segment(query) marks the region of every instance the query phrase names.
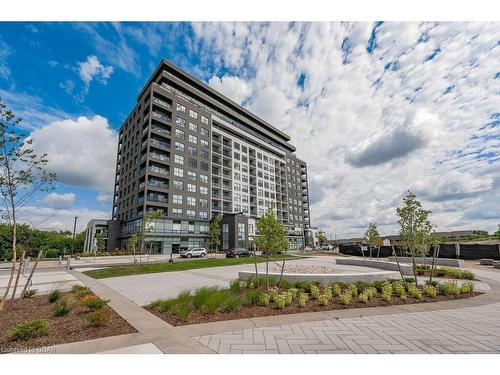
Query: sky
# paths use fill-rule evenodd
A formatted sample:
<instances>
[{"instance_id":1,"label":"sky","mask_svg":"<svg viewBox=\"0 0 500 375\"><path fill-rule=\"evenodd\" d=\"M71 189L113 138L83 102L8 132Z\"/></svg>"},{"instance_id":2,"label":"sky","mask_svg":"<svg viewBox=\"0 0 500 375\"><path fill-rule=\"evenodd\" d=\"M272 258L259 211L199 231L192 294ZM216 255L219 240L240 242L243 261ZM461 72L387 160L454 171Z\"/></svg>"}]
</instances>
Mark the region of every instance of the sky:
<instances>
[{"instance_id":1,"label":"sky","mask_svg":"<svg viewBox=\"0 0 500 375\"><path fill-rule=\"evenodd\" d=\"M308 162L312 224L340 238L361 236L370 222L375 222L383 235L398 233L396 210L407 190L414 191L427 209L432 210L431 220L438 231L468 229L496 230L500 220L500 23L407 23L403 22L265 23L7 23L0 23L0 99L23 118L23 126L29 131L36 152L49 154L49 169L59 177L52 193L39 193L19 213L21 221L41 229L72 230L74 215L79 217L78 230L82 230L90 218L110 218L118 129L134 105L137 95L161 60L166 58L290 135L298 157Z\"/></svg>"}]
</instances>

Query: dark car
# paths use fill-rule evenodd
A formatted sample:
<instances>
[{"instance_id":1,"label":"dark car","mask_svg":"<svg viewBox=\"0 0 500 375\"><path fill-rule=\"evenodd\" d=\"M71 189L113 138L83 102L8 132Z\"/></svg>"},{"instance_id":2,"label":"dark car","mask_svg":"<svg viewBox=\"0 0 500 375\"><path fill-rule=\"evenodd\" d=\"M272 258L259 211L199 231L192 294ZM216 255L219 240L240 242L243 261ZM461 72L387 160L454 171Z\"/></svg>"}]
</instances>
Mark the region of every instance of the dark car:
<instances>
[{"instance_id":1,"label":"dark car","mask_svg":"<svg viewBox=\"0 0 500 375\"><path fill-rule=\"evenodd\" d=\"M234 258L245 257L249 257L251 254L247 249L241 248L232 248L226 252L226 258Z\"/></svg>"}]
</instances>

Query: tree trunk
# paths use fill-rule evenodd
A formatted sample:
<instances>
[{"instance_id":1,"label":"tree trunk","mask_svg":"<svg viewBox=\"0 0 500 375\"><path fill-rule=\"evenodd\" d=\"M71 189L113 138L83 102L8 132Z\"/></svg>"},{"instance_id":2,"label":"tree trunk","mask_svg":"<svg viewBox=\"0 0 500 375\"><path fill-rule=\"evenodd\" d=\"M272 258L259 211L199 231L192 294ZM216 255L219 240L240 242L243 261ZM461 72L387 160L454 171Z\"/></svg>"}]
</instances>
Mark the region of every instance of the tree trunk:
<instances>
[{"instance_id":1,"label":"tree trunk","mask_svg":"<svg viewBox=\"0 0 500 375\"><path fill-rule=\"evenodd\" d=\"M270 252L266 251L266 285L268 291L269 289L269 253Z\"/></svg>"},{"instance_id":2,"label":"tree trunk","mask_svg":"<svg viewBox=\"0 0 500 375\"><path fill-rule=\"evenodd\" d=\"M377 260L379 260L380 249L381 247L382 246L378 245L377 256Z\"/></svg>"},{"instance_id":3,"label":"tree trunk","mask_svg":"<svg viewBox=\"0 0 500 375\"><path fill-rule=\"evenodd\" d=\"M285 265L287 254L287 248L285 248L284 256L282 265L281 270L279 281L280 283L282 280L282 279L284 271Z\"/></svg>"},{"instance_id":4,"label":"tree trunk","mask_svg":"<svg viewBox=\"0 0 500 375\"><path fill-rule=\"evenodd\" d=\"M365 259L365 255L363 249L363 247L360 247L361 253L362 251L363 261Z\"/></svg>"},{"instance_id":5,"label":"tree trunk","mask_svg":"<svg viewBox=\"0 0 500 375\"><path fill-rule=\"evenodd\" d=\"M412 262L413 274L415 279L415 283L417 287L418 285L417 275L416 268L415 251L414 249L410 249L411 254L412 258Z\"/></svg>"},{"instance_id":6,"label":"tree trunk","mask_svg":"<svg viewBox=\"0 0 500 375\"><path fill-rule=\"evenodd\" d=\"M10 301L10 305L12 305L14 299L16 294L19 281L20 275L22 271L22 268L24 264L25 256L26 252L24 251L23 251L21 256L18 268L18 273L17 271L16 279L14 284L13 291Z\"/></svg>"},{"instance_id":7,"label":"tree trunk","mask_svg":"<svg viewBox=\"0 0 500 375\"><path fill-rule=\"evenodd\" d=\"M256 247L254 244L253 248L254 262L256 278L257 288L261 287L260 286L259 283L259 279L257 263L256 254Z\"/></svg>"},{"instance_id":8,"label":"tree trunk","mask_svg":"<svg viewBox=\"0 0 500 375\"><path fill-rule=\"evenodd\" d=\"M5 290L1 300L0 301L0 311L2 311L4 307L5 302L9 293L15 272L17 257L16 248L17 232L15 212L14 197L10 191L10 198L12 210L13 235L12 237L13 241L12 244L13 254L11 271L8 283Z\"/></svg>"},{"instance_id":9,"label":"tree trunk","mask_svg":"<svg viewBox=\"0 0 500 375\"><path fill-rule=\"evenodd\" d=\"M435 266L435 258L439 256L439 252L440 246L439 244L434 247L434 249L432 263L431 268L429 282L429 284L432 283L433 274Z\"/></svg>"},{"instance_id":10,"label":"tree trunk","mask_svg":"<svg viewBox=\"0 0 500 375\"><path fill-rule=\"evenodd\" d=\"M401 276L402 281L404 281L404 277L399 261L397 254L395 250L394 245L392 245L392 251L395 257L398 269Z\"/></svg>"},{"instance_id":11,"label":"tree trunk","mask_svg":"<svg viewBox=\"0 0 500 375\"><path fill-rule=\"evenodd\" d=\"M34 274L35 270L36 269L39 262L42 257L43 253L43 251L40 251L37 258L35 263L31 271L20 297L22 299L27 291L30 283Z\"/></svg>"}]
</instances>

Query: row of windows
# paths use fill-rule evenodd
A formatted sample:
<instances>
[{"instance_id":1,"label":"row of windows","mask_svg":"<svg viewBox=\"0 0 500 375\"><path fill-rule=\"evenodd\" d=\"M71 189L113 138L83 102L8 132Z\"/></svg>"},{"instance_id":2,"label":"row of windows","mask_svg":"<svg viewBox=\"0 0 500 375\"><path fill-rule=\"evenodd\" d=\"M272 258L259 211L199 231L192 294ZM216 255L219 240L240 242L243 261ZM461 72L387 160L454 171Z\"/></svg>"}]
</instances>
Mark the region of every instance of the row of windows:
<instances>
[{"instance_id":1,"label":"row of windows","mask_svg":"<svg viewBox=\"0 0 500 375\"><path fill-rule=\"evenodd\" d=\"M182 195L178 195L174 194L173 197L172 202L175 204L183 204L184 202L184 198ZM197 198L193 197L186 197L187 205L196 207L197 203ZM199 200L198 198L199 206L202 208L208 208L208 199L206 199L200 198Z\"/></svg>"},{"instance_id":2,"label":"row of windows","mask_svg":"<svg viewBox=\"0 0 500 375\"><path fill-rule=\"evenodd\" d=\"M197 187L196 185L192 184L187 184L187 191L195 193L197 188L199 189L199 193L203 195L208 195L208 187L201 186ZM175 190L183 191L184 189L184 182L175 180L174 179L173 184Z\"/></svg>"},{"instance_id":3,"label":"row of windows","mask_svg":"<svg viewBox=\"0 0 500 375\"><path fill-rule=\"evenodd\" d=\"M186 107L183 105L179 103L176 103L176 111L179 112L186 113ZM194 119L198 119L198 113L195 111L190 109L189 112L189 116ZM201 115L201 122L205 124L208 124L209 122L208 118L205 116Z\"/></svg>"},{"instance_id":4,"label":"row of windows","mask_svg":"<svg viewBox=\"0 0 500 375\"><path fill-rule=\"evenodd\" d=\"M172 208L172 216L176 218L181 218L183 215L183 209L179 208ZM196 217L196 211L188 209L187 211L186 209L186 217L189 219L195 219ZM208 212L206 211L200 211L198 214L198 218L201 219L208 219Z\"/></svg>"}]
</instances>

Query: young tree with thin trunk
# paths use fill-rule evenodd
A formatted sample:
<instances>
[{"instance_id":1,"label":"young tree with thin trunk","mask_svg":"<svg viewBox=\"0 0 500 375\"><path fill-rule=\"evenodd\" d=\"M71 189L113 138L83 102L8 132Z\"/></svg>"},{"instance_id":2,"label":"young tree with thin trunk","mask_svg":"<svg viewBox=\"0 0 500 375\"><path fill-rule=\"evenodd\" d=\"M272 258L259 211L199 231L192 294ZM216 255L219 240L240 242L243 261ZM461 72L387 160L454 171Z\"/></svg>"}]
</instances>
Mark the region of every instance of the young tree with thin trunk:
<instances>
[{"instance_id":1,"label":"young tree with thin trunk","mask_svg":"<svg viewBox=\"0 0 500 375\"><path fill-rule=\"evenodd\" d=\"M210 225L209 232L210 250L214 255L218 252L221 244L221 227L222 215L218 214L211 220Z\"/></svg>"},{"instance_id":2,"label":"young tree with thin trunk","mask_svg":"<svg viewBox=\"0 0 500 375\"><path fill-rule=\"evenodd\" d=\"M27 280L20 297L21 299L24 298L25 295L31 282L33 276L39 262L43 255L43 251L40 251L38 255L34 265Z\"/></svg>"},{"instance_id":3,"label":"young tree with thin trunk","mask_svg":"<svg viewBox=\"0 0 500 375\"><path fill-rule=\"evenodd\" d=\"M429 237L429 247L433 250L433 254L431 266L429 279L429 283L431 283L433 278L433 275L435 267L435 261L436 259L439 255L440 245L443 241L443 239L436 235L434 234Z\"/></svg>"},{"instance_id":4,"label":"young tree with thin trunk","mask_svg":"<svg viewBox=\"0 0 500 375\"><path fill-rule=\"evenodd\" d=\"M377 260L378 258L379 251L381 238L375 223L370 222L369 226L364 235L364 239L367 244L371 247L377 247L378 249L377 256ZM370 249L370 258L372 253Z\"/></svg>"},{"instance_id":5,"label":"young tree with thin trunk","mask_svg":"<svg viewBox=\"0 0 500 375\"><path fill-rule=\"evenodd\" d=\"M5 290L0 302L0 311L2 311L14 277L17 259L17 211L28 202L36 192L52 190L55 179L55 174L46 172L45 168L48 162L46 153L40 156L36 155L32 146L32 140L26 130L21 125L22 119L17 116L0 100L0 192L3 204L3 217L12 227L12 264L10 276Z\"/></svg>"},{"instance_id":6,"label":"young tree with thin trunk","mask_svg":"<svg viewBox=\"0 0 500 375\"><path fill-rule=\"evenodd\" d=\"M265 252L266 260L266 286L269 290L269 257L281 251L286 251L289 245L286 229L282 222L277 218L274 207L270 206L266 213L259 219L257 221L256 225L258 234L255 238L254 241L257 247ZM284 269L285 265L285 260L280 268ZM286 260L286 253L284 257Z\"/></svg>"},{"instance_id":7,"label":"young tree with thin trunk","mask_svg":"<svg viewBox=\"0 0 500 375\"><path fill-rule=\"evenodd\" d=\"M159 218L163 215L161 210L156 210L149 214L145 214L142 219L140 231L140 244L139 263L142 263L142 257L143 251L145 254L146 246L146 235L149 233L154 232L154 226L151 224L154 220Z\"/></svg>"},{"instance_id":8,"label":"young tree with thin trunk","mask_svg":"<svg viewBox=\"0 0 500 375\"><path fill-rule=\"evenodd\" d=\"M413 274L414 274L415 282L418 286L416 267L416 262L415 257L419 255L424 255L428 249L429 239L432 233L433 227L429 219L431 212L432 211L423 209L421 202L417 200L416 196L413 192L409 191L403 199L403 206L396 209L397 214L399 218L398 222L401 227L400 231L401 241L401 245L408 250L412 258Z\"/></svg>"},{"instance_id":9,"label":"young tree with thin trunk","mask_svg":"<svg viewBox=\"0 0 500 375\"><path fill-rule=\"evenodd\" d=\"M136 246L138 242L138 235L135 233L133 233L127 242L127 247L129 251L132 251L133 255L134 265L136 262Z\"/></svg>"}]
</instances>

